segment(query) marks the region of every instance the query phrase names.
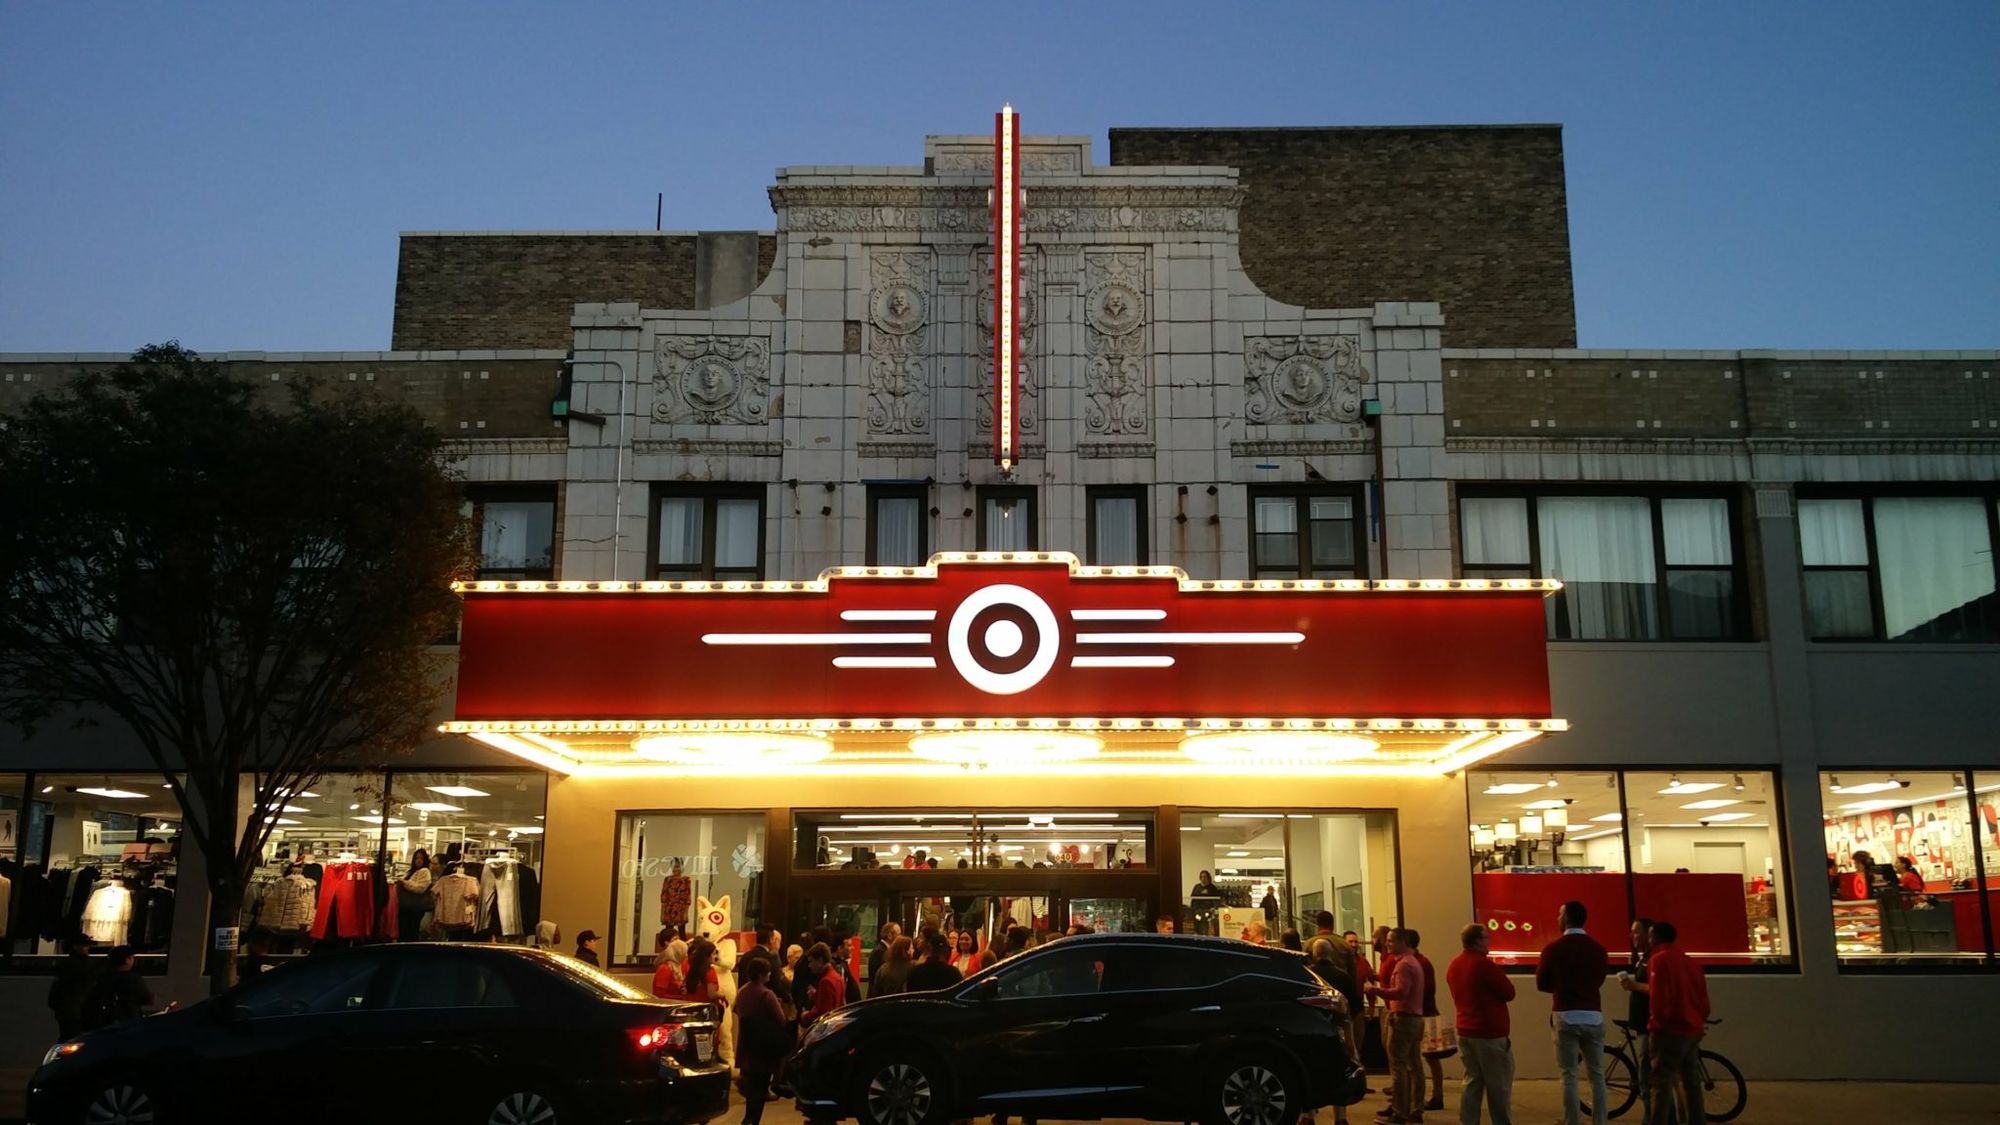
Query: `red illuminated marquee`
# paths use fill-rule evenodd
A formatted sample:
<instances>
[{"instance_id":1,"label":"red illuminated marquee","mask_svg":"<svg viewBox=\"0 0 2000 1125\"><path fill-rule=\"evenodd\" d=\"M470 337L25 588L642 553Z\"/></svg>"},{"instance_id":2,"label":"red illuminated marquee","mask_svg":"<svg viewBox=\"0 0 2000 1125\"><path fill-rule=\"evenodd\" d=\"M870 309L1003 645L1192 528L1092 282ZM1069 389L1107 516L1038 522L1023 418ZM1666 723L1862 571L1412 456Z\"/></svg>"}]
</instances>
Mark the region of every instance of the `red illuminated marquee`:
<instances>
[{"instance_id":1,"label":"red illuminated marquee","mask_svg":"<svg viewBox=\"0 0 2000 1125\"><path fill-rule=\"evenodd\" d=\"M994 345L993 396L995 410L994 457L1003 472L1011 472L1018 456L1019 428L1017 401L1019 326L1017 318L1023 198L1018 179L1020 142L1018 115L1008 106L996 114L993 204L993 309Z\"/></svg>"},{"instance_id":2,"label":"red illuminated marquee","mask_svg":"<svg viewBox=\"0 0 2000 1125\"><path fill-rule=\"evenodd\" d=\"M1401 717L1542 719L1551 716L1541 584L1528 580L1405 582L1209 582L1188 580L1169 568L1083 568L1067 554L942 556L922 568L845 568L815 582L475 583L466 588L457 706L458 720L636 720L1054 717Z\"/></svg>"}]
</instances>

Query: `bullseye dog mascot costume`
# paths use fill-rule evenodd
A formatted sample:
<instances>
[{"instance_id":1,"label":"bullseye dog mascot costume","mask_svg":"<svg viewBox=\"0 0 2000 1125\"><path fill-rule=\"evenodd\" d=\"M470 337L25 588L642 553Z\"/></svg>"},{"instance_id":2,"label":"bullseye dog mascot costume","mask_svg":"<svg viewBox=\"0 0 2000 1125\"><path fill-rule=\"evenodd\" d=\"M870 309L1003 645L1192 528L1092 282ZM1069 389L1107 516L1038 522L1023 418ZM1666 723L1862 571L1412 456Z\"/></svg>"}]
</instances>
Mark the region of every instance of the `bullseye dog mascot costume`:
<instances>
[{"instance_id":1,"label":"bullseye dog mascot costume","mask_svg":"<svg viewBox=\"0 0 2000 1125\"><path fill-rule=\"evenodd\" d=\"M697 895L696 902L696 931L698 936L708 939L717 946L716 967L720 996L726 1009L720 1021L719 1054L724 1062L734 1068L734 1049L736 1041L736 1020L732 1009L737 992L736 968L739 951L737 935L732 932L730 895L725 894L713 902Z\"/></svg>"}]
</instances>

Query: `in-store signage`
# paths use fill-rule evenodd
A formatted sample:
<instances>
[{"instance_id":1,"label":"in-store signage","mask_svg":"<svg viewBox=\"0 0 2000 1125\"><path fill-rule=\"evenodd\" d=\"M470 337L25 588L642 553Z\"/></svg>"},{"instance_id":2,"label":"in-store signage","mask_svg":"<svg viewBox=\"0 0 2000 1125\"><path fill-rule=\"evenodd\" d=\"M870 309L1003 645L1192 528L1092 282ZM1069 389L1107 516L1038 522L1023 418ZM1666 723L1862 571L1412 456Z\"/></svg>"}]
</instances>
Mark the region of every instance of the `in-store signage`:
<instances>
[{"instance_id":1,"label":"in-store signage","mask_svg":"<svg viewBox=\"0 0 2000 1125\"><path fill-rule=\"evenodd\" d=\"M456 717L460 720L789 719L948 717L1264 716L1273 718L1410 716L1545 718L1551 716L1542 603L1550 584L1528 579L1380 582L1359 580L1198 581L1165 567L1087 568L1062 553L939 555L929 567L839 568L811 582L477 582L466 585Z\"/></svg>"}]
</instances>

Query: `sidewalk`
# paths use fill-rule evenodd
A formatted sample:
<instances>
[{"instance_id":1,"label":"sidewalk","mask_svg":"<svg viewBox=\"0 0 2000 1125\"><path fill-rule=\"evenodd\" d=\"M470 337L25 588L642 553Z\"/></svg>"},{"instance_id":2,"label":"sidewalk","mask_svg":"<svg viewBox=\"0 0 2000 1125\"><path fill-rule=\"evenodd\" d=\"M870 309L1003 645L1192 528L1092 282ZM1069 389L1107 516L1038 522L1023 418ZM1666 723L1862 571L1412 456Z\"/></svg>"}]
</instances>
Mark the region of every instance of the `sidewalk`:
<instances>
[{"instance_id":1,"label":"sidewalk","mask_svg":"<svg viewBox=\"0 0 2000 1125\"><path fill-rule=\"evenodd\" d=\"M1922 1121L1930 1125L2000 1125L2000 1084L1877 1083L1822 1081L1814 1082L1751 1082L1748 1105L1738 1125L1826 1125L1831 1122L1883 1122ZM1561 1121L1559 1084L1553 1081L1524 1081L1516 1083L1512 1117L1520 1125L1550 1125ZM0 1125L19 1123L27 1072L0 1071ZM763 1118L767 1125L801 1125L801 1118L790 1103L771 1102ZM1349 1110L1353 1125L1373 1125L1375 1111L1385 1103L1378 1094ZM1446 1110L1427 1113L1425 1125L1457 1125L1456 1086L1451 1086ZM716 1125L732 1125L741 1118L739 1100ZM1619 1120L1630 1125L1641 1125L1636 1109ZM1332 1113L1324 1110L1317 1116L1320 1125L1332 1122ZM270 1125L285 1125L275 1118Z\"/></svg>"}]
</instances>

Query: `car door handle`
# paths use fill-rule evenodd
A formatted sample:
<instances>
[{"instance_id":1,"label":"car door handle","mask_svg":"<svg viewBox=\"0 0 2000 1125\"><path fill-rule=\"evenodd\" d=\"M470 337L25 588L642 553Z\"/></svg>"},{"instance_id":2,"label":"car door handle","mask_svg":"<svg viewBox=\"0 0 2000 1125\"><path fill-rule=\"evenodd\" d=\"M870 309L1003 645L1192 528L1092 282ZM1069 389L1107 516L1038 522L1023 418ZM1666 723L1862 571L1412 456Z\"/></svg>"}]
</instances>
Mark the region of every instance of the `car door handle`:
<instances>
[{"instance_id":1,"label":"car door handle","mask_svg":"<svg viewBox=\"0 0 2000 1125\"><path fill-rule=\"evenodd\" d=\"M1221 1010L1220 1004L1210 1004L1189 1009L1192 1012L1212 1012Z\"/></svg>"},{"instance_id":2,"label":"car door handle","mask_svg":"<svg viewBox=\"0 0 2000 1125\"><path fill-rule=\"evenodd\" d=\"M1103 1021L1106 1017L1103 1013L1075 1018L1069 1022L1073 1025L1094 1023Z\"/></svg>"}]
</instances>

